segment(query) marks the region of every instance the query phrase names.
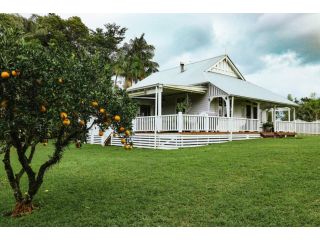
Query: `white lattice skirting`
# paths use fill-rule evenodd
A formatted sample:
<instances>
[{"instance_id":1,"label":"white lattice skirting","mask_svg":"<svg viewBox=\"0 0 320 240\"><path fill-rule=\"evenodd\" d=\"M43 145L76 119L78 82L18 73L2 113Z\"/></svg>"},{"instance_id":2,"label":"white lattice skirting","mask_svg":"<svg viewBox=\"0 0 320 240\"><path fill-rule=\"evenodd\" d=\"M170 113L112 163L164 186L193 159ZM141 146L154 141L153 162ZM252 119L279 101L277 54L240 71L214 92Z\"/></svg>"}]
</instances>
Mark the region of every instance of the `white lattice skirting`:
<instances>
[{"instance_id":1,"label":"white lattice skirting","mask_svg":"<svg viewBox=\"0 0 320 240\"><path fill-rule=\"evenodd\" d=\"M204 135L172 134L157 134L151 133L149 134L136 134L132 136L134 147L141 148L164 149L176 149L180 148L193 147L204 146L209 144L218 143L222 143L230 141L238 140L242 140L255 139L260 138L260 134L212 134ZM111 141L111 145L116 146L122 146L121 142L119 137L113 137L112 135Z\"/></svg>"}]
</instances>

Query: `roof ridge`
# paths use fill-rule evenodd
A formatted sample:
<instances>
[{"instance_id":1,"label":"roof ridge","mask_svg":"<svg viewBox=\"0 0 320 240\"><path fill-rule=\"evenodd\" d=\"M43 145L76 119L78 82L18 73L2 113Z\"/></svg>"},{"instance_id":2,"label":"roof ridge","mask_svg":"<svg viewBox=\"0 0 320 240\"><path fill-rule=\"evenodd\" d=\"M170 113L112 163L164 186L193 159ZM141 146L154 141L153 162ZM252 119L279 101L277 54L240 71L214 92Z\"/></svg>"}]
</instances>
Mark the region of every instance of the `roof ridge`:
<instances>
[{"instance_id":1,"label":"roof ridge","mask_svg":"<svg viewBox=\"0 0 320 240\"><path fill-rule=\"evenodd\" d=\"M193 62L187 63L184 65L189 65L194 64L205 61L216 58L227 56L228 55L222 54L224 55L219 55L214 57L208 58ZM158 72L158 73L170 70L177 68L179 68L179 64L178 66L167 68Z\"/></svg>"}]
</instances>

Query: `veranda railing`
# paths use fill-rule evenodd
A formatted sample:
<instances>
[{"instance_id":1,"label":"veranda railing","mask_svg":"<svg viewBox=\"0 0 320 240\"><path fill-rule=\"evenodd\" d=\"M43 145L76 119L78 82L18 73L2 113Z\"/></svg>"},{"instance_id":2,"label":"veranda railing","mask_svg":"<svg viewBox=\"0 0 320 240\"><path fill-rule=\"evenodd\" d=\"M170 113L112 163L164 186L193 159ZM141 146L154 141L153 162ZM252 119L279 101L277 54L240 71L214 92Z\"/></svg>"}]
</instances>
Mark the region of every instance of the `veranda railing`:
<instances>
[{"instance_id":1,"label":"veranda railing","mask_svg":"<svg viewBox=\"0 0 320 240\"><path fill-rule=\"evenodd\" d=\"M182 113L178 114L157 116L139 117L133 120L133 130L136 132L165 131L163 132L171 131L175 132L190 131L202 131L206 132L210 131L227 132L252 131L259 131L259 121L256 119L236 118L218 117L216 116L200 115L180 114Z\"/></svg>"}]
</instances>

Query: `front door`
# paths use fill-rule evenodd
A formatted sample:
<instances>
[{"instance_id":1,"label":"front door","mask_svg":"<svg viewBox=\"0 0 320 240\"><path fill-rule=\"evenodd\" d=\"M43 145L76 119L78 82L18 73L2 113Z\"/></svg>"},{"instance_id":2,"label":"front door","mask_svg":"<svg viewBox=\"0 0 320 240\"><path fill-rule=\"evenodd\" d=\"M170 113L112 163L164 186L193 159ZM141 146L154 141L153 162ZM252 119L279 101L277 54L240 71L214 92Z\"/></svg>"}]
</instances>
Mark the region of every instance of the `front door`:
<instances>
[{"instance_id":1,"label":"front door","mask_svg":"<svg viewBox=\"0 0 320 240\"><path fill-rule=\"evenodd\" d=\"M140 105L140 116L150 116L150 111L151 113L150 109L150 105Z\"/></svg>"}]
</instances>

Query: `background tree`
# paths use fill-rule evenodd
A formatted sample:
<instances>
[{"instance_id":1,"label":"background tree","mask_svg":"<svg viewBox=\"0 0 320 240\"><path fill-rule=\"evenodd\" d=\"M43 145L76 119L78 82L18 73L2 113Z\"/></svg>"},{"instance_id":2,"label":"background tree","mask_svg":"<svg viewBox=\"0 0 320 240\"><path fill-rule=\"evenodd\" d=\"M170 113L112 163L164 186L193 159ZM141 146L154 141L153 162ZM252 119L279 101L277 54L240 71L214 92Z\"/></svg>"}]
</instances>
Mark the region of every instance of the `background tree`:
<instances>
[{"instance_id":1,"label":"background tree","mask_svg":"<svg viewBox=\"0 0 320 240\"><path fill-rule=\"evenodd\" d=\"M108 67L107 55L110 61L117 51L111 47L119 41L112 39L112 32L108 36L111 49L103 51L97 47L94 51L90 51L88 33L78 18L63 20L54 14L42 17L34 15L24 27L0 26L0 47L1 51L0 64L1 77L0 82L0 153L3 157L3 161L8 180L13 191L16 202L12 215L17 216L32 211L34 198L42 184L46 171L61 160L65 148L76 139L83 139L92 125L87 127L87 122L94 116L94 123L98 125L102 131L110 127L121 134L128 136L130 134L131 120L135 115L136 107L123 90L114 88L111 79L112 73ZM54 149L53 153L41 163L39 168L35 169L32 164L38 143L46 143L49 139L53 139ZM14 171L12 155L15 151L21 169ZM26 174L28 184L26 192L21 188L20 180Z\"/></svg>"},{"instance_id":2,"label":"background tree","mask_svg":"<svg viewBox=\"0 0 320 240\"><path fill-rule=\"evenodd\" d=\"M301 100L296 100L296 104L297 103L300 105L298 109L297 110L297 118L302 120L311 122L312 121L316 121L320 119L320 100L315 93L311 93L313 94L310 94L310 97L306 97L299 99Z\"/></svg>"},{"instance_id":3,"label":"background tree","mask_svg":"<svg viewBox=\"0 0 320 240\"><path fill-rule=\"evenodd\" d=\"M311 93L309 97L303 97L300 99L295 98L290 94L288 95L288 99L298 104L299 106L296 110L296 118L301 120L310 122L319 120L320 118L320 98L316 96L318 95L315 93Z\"/></svg>"},{"instance_id":4,"label":"background tree","mask_svg":"<svg viewBox=\"0 0 320 240\"><path fill-rule=\"evenodd\" d=\"M124 44L120 51L119 56L120 59L124 59L123 68L123 75L121 75L125 78L124 87L125 89L131 86L133 81L139 81L145 78L151 74L158 71L159 64L152 60L154 56L154 51L155 49L153 45L148 44L144 37L144 33L140 37L132 39L127 43Z\"/></svg>"}]
</instances>

